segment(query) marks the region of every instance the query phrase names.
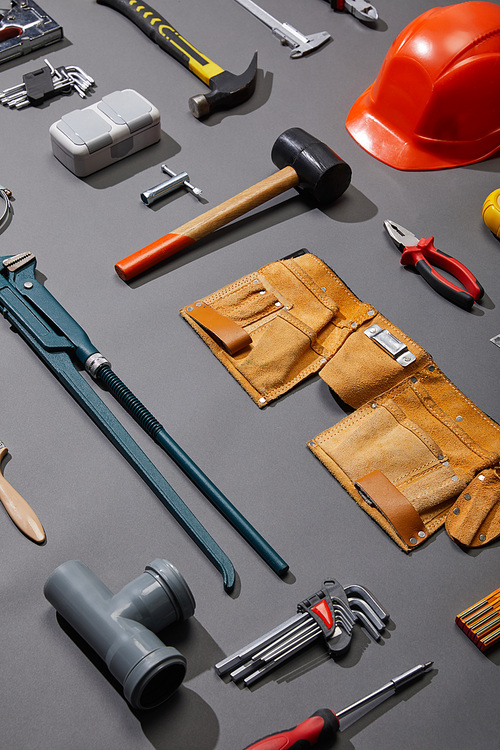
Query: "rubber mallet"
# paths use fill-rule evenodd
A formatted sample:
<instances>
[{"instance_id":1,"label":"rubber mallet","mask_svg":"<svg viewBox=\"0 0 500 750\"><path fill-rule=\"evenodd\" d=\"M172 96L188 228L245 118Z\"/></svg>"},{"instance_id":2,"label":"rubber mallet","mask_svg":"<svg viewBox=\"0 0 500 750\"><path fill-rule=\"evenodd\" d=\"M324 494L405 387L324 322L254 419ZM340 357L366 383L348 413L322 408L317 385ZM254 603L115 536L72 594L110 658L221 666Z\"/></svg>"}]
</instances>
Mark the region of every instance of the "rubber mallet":
<instances>
[{"instance_id":1,"label":"rubber mallet","mask_svg":"<svg viewBox=\"0 0 500 750\"><path fill-rule=\"evenodd\" d=\"M282 133L273 144L271 159L280 170L264 180L249 188L115 264L115 271L124 281L128 281L169 257L267 201L294 187L299 191L311 196L320 204L331 203L341 196L350 184L352 168L325 144L300 128L291 128Z\"/></svg>"}]
</instances>

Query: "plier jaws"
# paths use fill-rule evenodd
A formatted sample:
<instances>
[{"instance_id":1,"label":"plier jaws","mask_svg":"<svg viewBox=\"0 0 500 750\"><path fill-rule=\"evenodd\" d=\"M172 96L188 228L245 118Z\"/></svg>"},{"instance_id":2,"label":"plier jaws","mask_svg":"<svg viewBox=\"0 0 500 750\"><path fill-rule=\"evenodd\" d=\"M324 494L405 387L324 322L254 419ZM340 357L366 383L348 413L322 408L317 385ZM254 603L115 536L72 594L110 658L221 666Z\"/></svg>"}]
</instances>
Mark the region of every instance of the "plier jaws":
<instances>
[{"instance_id":1,"label":"plier jaws","mask_svg":"<svg viewBox=\"0 0 500 750\"><path fill-rule=\"evenodd\" d=\"M475 302L481 299L485 293L482 286L470 270L459 261L437 249L434 245L434 237L424 238L417 238L414 234L395 222L386 220L383 225L397 248L402 252L401 259L401 264L407 266L413 266L429 285L444 297L463 309L470 310ZM442 269L455 278L463 287L458 286L438 272L435 267Z\"/></svg>"},{"instance_id":2,"label":"plier jaws","mask_svg":"<svg viewBox=\"0 0 500 750\"><path fill-rule=\"evenodd\" d=\"M345 9L349 12L356 18L366 23L375 23L378 19L378 12L374 6L364 0L344 0Z\"/></svg>"},{"instance_id":3,"label":"plier jaws","mask_svg":"<svg viewBox=\"0 0 500 750\"><path fill-rule=\"evenodd\" d=\"M364 0L329 0L332 9L338 12L343 11L351 13L356 18L364 23L373 24L378 20L378 12L374 6Z\"/></svg>"}]
</instances>

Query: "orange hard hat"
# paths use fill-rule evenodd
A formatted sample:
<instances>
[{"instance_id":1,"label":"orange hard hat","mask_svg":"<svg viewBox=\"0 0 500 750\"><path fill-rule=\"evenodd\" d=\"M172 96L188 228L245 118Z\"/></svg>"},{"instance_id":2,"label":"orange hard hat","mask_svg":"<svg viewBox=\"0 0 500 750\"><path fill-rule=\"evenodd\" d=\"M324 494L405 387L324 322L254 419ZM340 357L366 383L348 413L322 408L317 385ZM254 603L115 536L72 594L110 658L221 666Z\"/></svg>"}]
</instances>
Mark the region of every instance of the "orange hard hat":
<instances>
[{"instance_id":1,"label":"orange hard hat","mask_svg":"<svg viewBox=\"0 0 500 750\"><path fill-rule=\"evenodd\" d=\"M458 166L483 161L500 149L500 97L497 90L500 77L500 6L492 2L475 0L429 10L415 19L400 33L391 46L375 81L358 99L350 110L346 123L347 130L364 149L384 163L402 170L427 170Z\"/></svg>"}]
</instances>

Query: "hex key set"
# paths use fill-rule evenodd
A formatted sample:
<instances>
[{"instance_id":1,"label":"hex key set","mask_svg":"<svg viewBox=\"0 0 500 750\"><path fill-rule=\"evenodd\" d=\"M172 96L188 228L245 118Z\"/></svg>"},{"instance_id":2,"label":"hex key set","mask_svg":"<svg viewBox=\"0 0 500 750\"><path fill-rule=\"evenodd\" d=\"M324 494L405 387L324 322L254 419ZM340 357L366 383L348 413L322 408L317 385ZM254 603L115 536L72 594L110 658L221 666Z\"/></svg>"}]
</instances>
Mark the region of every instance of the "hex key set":
<instances>
[{"instance_id":1,"label":"hex key set","mask_svg":"<svg viewBox=\"0 0 500 750\"><path fill-rule=\"evenodd\" d=\"M344 587L334 579L324 580L323 588L297 606L298 611L296 615L215 665L216 672L222 677L229 676L232 681L249 687L290 658L296 655L313 642L320 638L324 640L329 654L332 658L343 655L350 647L354 626L358 623L375 640L379 641L389 619L389 614L367 589L359 585L352 585Z\"/></svg>"}]
</instances>

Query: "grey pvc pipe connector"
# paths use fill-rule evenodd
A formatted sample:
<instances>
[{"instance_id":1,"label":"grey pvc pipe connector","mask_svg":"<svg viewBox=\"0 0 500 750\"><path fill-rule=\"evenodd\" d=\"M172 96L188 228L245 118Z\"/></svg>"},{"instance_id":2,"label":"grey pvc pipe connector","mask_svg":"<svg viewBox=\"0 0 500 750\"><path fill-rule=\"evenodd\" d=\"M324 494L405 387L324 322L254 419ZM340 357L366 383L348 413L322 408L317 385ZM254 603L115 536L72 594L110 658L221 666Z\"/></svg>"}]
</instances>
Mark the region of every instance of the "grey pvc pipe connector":
<instances>
[{"instance_id":1,"label":"grey pvc pipe connector","mask_svg":"<svg viewBox=\"0 0 500 750\"><path fill-rule=\"evenodd\" d=\"M139 709L153 708L168 699L183 681L186 671L186 658L176 649L166 645L154 634L174 623L184 621L194 613L195 605L194 598L185 580L174 566L166 560L157 559L145 567L145 572L114 595L88 567L76 560L65 562L53 571L44 585L44 595L57 611L102 658L113 676L121 683L125 697L132 707Z\"/></svg>"}]
</instances>

